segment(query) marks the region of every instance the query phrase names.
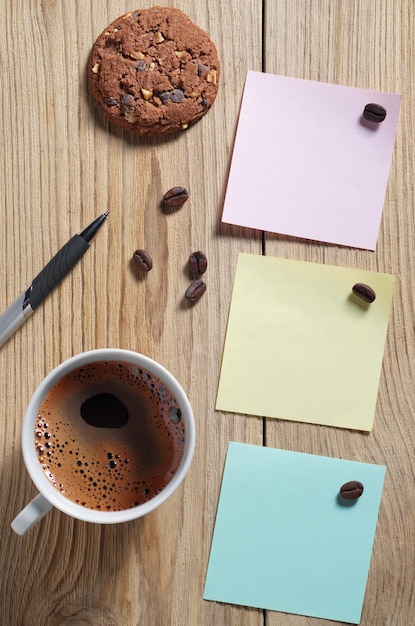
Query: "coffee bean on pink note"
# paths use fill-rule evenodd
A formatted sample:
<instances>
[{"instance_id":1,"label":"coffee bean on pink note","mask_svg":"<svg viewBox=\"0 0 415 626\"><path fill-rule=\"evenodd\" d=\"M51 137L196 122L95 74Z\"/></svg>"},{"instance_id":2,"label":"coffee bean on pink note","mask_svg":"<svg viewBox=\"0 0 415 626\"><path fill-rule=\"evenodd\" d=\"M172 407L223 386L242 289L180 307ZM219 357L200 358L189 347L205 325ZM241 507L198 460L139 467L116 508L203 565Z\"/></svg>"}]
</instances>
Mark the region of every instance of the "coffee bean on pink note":
<instances>
[{"instance_id":1,"label":"coffee bean on pink note","mask_svg":"<svg viewBox=\"0 0 415 626\"><path fill-rule=\"evenodd\" d=\"M364 118L372 122L379 123L383 121L386 117L386 109L381 105L374 103L370 103L365 106L363 113Z\"/></svg>"}]
</instances>

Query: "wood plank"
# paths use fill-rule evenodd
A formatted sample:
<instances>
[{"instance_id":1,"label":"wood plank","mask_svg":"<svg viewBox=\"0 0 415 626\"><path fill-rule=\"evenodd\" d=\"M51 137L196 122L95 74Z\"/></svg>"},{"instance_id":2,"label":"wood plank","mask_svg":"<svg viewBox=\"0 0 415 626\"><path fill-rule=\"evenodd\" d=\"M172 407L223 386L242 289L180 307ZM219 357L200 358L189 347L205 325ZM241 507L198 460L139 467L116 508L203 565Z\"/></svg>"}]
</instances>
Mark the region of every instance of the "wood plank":
<instances>
[{"instance_id":1,"label":"wood plank","mask_svg":"<svg viewBox=\"0 0 415 626\"><path fill-rule=\"evenodd\" d=\"M371 434L275 420L266 420L266 445L300 451L387 465L387 471L361 623L365 626L407 624L414 622L415 608L412 586L415 557L415 524L409 510L413 499L414 470L412 459L415 440L412 425L415 402L413 389L414 371L414 325L413 262L414 204L413 196L414 158L414 7L409 0L355 2L322 0L298 0L288 3L265 2L265 70L271 73L403 94L402 109L376 253L266 234L266 251L267 255L394 273L397 281L380 385L374 428ZM269 613L267 625L296 626L334 624L338 622Z\"/></svg>"},{"instance_id":2,"label":"wood plank","mask_svg":"<svg viewBox=\"0 0 415 626\"><path fill-rule=\"evenodd\" d=\"M1 263L4 279L0 307L5 308L68 238L102 212L110 209L110 217L81 263L0 352L3 437L1 496L2 575L0 603L3 623L29 625L81 624L228 625L258 626L263 623L263 611L201 600L227 442L236 440L262 444L262 420L215 413L214 405L237 251L261 252L261 234L220 225L220 215L241 96L247 68L261 69L262 2L229 4L216 1L182 2L177 5L210 34L217 45L222 63L222 78L217 102L209 115L178 139L141 142L106 126L87 95L85 69L89 50L96 36L118 15L137 8L133 2L94 0L77 3L47 0L27 6L13 0L5 0L0 7L3 29L0 47L2 74L0 134L3 146L0 177ZM192 468L183 486L162 508L144 519L118 527L96 527L75 521L54 510L23 538L13 535L9 522L36 492L24 470L20 449L21 416L34 389L47 372L65 358L87 349L116 346L141 351L156 359L175 374L187 392L194 409L197 428L197 450ZM182 297L190 281L186 268L188 254L202 248L208 256L207 293L197 306L189 308ZM158 204L166 190L177 183L189 188L189 202L179 211L167 216ZM154 268L144 281L139 281L130 268L132 253L141 246L153 256Z\"/></svg>"}]
</instances>

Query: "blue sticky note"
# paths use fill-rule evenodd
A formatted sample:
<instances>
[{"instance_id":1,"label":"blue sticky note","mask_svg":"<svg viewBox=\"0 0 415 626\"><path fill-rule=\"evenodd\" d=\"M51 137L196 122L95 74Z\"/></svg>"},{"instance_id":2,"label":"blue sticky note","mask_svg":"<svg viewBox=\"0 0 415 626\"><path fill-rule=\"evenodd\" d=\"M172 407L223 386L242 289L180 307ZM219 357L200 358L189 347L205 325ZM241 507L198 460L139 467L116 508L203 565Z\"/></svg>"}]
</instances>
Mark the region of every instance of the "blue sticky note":
<instances>
[{"instance_id":1,"label":"blue sticky note","mask_svg":"<svg viewBox=\"0 0 415 626\"><path fill-rule=\"evenodd\" d=\"M386 467L377 465L231 442L227 454L204 592L204 599L359 624L360 619ZM340 486L351 480L359 480L364 486L363 494L358 500L348 501L339 495Z\"/></svg>"}]
</instances>

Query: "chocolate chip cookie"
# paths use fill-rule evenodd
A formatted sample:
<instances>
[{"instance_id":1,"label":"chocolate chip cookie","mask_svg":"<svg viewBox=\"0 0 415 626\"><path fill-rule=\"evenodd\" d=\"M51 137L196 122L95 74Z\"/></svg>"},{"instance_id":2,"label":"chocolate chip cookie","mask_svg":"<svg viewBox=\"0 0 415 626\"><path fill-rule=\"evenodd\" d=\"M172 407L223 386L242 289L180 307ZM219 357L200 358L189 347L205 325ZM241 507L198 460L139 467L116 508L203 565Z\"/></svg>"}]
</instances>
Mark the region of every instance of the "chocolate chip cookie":
<instances>
[{"instance_id":1,"label":"chocolate chip cookie","mask_svg":"<svg viewBox=\"0 0 415 626\"><path fill-rule=\"evenodd\" d=\"M220 68L216 47L207 34L178 9L157 7L127 13L118 18L109 25L97 39L92 48L88 64L88 83L92 96L99 103L110 122L123 129L141 135L158 136L185 130L207 113L216 98Z\"/></svg>"}]
</instances>

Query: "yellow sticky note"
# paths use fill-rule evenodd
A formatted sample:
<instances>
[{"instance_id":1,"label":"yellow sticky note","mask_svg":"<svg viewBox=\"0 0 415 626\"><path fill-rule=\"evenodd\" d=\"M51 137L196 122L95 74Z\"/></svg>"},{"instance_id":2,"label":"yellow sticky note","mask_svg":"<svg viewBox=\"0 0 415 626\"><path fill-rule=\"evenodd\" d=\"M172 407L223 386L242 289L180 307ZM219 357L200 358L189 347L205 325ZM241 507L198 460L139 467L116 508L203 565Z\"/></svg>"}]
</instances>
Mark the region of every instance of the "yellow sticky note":
<instances>
[{"instance_id":1,"label":"yellow sticky note","mask_svg":"<svg viewBox=\"0 0 415 626\"><path fill-rule=\"evenodd\" d=\"M219 410L368 431L372 429L383 356L395 280L394 276L370 271L246 254L239 254L237 263L216 405ZM352 293L354 283L366 283L376 291L376 300L368 305Z\"/></svg>"}]
</instances>

